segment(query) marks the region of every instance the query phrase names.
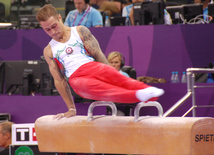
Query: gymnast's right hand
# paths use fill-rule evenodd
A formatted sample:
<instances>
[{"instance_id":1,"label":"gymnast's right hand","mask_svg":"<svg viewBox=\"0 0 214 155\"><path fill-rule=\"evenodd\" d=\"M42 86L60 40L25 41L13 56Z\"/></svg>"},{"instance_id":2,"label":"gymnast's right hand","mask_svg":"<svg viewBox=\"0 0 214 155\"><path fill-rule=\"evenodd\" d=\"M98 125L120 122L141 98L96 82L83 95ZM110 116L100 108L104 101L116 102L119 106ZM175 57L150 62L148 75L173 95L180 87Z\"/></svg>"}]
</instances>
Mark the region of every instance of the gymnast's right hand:
<instances>
[{"instance_id":1,"label":"gymnast's right hand","mask_svg":"<svg viewBox=\"0 0 214 155\"><path fill-rule=\"evenodd\" d=\"M70 109L65 113L61 113L54 116L53 119L57 119L58 120L64 117L68 118L76 115L76 109L72 109L74 108Z\"/></svg>"}]
</instances>

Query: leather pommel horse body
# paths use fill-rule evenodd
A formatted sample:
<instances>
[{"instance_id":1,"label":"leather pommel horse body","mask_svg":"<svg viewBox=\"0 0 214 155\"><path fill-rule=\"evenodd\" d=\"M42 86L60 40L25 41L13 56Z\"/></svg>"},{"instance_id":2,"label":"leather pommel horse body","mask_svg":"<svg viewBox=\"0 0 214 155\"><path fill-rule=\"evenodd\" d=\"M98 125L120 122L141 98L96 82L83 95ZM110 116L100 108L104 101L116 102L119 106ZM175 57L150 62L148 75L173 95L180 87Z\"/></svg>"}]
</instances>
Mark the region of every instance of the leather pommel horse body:
<instances>
[{"instance_id":1,"label":"leather pommel horse body","mask_svg":"<svg viewBox=\"0 0 214 155\"><path fill-rule=\"evenodd\" d=\"M42 152L57 152L90 153L128 154L147 154L170 155L191 155L214 154L214 118L190 117L144 117L139 117L139 109L144 106L156 106L159 112L159 116L162 115L162 107L159 106L157 102L146 103L140 102L135 109L135 117L119 116L115 116L115 106L112 106L113 116L93 116L92 110L96 106L89 107L88 116L76 116L68 118L63 118L59 120L54 120L52 115L44 116L37 119L35 123L35 127L39 150Z\"/></svg>"}]
</instances>

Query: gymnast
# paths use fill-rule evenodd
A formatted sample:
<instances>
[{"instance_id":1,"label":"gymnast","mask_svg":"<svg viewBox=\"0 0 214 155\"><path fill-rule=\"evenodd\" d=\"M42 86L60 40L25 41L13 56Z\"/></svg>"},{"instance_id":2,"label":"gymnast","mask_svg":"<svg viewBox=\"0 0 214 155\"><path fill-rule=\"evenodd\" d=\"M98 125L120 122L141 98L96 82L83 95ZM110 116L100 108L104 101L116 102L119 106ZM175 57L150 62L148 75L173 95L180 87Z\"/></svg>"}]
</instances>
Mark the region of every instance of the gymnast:
<instances>
[{"instance_id":1,"label":"gymnast","mask_svg":"<svg viewBox=\"0 0 214 155\"><path fill-rule=\"evenodd\" d=\"M48 45L44 49L44 56L49 66L49 69L54 79L54 83L58 91L66 104L68 108L67 112L58 114L54 116L55 119L59 119L63 117L69 117L74 116L77 114L75 105L72 96L69 85L73 88L74 91L82 97L94 100L109 101L123 103L134 103L142 101L157 100L159 96L164 95L164 90L151 86L120 74L117 70L109 65L105 56L101 50L98 42L94 36L91 33L89 29L83 26L69 27L63 25L61 16L51 4L46 4L37 12L36 17L45 32L52 38Z\"/></svg>"}]
</instances>

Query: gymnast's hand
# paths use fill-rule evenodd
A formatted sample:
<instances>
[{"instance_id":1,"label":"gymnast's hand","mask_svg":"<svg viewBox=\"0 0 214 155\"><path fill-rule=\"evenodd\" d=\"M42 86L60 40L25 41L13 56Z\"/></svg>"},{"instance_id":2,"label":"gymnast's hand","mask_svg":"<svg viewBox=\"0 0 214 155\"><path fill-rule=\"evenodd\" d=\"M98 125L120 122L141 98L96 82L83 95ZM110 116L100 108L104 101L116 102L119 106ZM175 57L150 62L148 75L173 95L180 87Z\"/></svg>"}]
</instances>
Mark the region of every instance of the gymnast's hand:
<instances>
[{"instance_id":1,"label":"gymnast's hand","mask_svg":"<svg viewBox=\"0 0 214 155\"><path fill-rule=\"evenodd\" d=\"M57 119L58 120L64 117L68 118L76 115L76 109L72 109L74 108L70 109L65 113L61 113L54 116L53 119Z\"/></svg>"}]
</instances>

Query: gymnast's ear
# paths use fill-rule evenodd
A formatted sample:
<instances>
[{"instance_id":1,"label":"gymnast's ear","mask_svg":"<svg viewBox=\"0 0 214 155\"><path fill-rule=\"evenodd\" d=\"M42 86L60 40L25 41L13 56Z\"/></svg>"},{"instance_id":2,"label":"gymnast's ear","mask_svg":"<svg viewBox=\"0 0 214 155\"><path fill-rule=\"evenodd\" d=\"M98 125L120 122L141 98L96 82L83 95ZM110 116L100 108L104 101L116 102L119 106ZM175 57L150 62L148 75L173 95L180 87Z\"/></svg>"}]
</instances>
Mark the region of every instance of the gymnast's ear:
<instances>
[{"instance_id":1,"label":"gymnast's ear","mask_svg":"<svg viewBox=\"0 0 214 155\"><path fill-rule=\"evenodd\" d=\"M59 20L62 20L62 17L60 13L58 16Z\"/></svg>"},{"instance_id":2,"label":"gymnast's ear","mask_svg":"<svg viewBox=\"0 0 214 155\"><path fill-rule=\"evenodd\" d=\"M62 21L62 17L61 14L58 14L58 18L61 22Z\"/></svg>"}]
</instances>

